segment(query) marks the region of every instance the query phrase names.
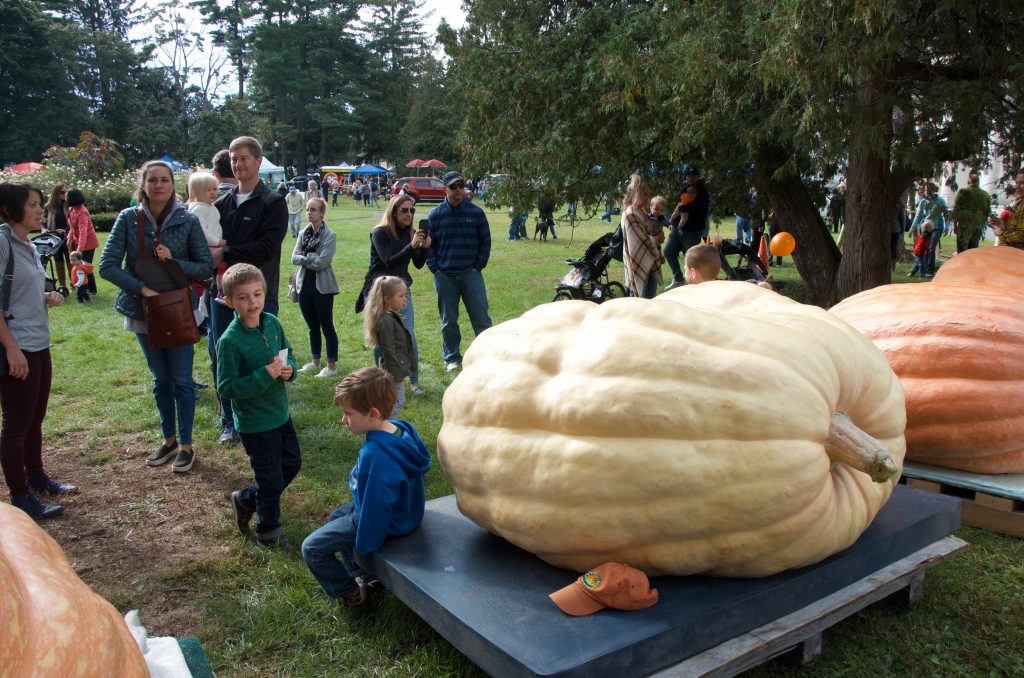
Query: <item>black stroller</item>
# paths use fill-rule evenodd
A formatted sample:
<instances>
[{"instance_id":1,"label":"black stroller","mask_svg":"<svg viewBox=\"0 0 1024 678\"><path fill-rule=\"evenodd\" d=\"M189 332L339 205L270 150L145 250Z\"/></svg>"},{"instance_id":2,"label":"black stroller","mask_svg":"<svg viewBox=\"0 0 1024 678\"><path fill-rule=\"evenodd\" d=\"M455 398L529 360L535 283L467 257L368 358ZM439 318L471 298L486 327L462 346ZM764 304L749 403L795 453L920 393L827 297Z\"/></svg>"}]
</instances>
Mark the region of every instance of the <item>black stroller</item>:
<instances>
[{"instance_id":1,"label":"black stroller","mask_svg":"<svg viewBox=\"0 0 1024 678\"><path fill-rule=\"evenodd\" d=\"M604 300L626 296L626 289L620 282L608 280L607 268L613 258L621 260L622 255L621 244L613 243L613 233L607 233L590 245L580 259L566 259L566 264L573 266L572 270L564 276L556 290L553 301L577 299L600 303Z\"/></svg>"},{"instance_id":2,"label":"black stroller","mask_svg":"<svg viewBox=\"0 0 1024 678\"><path fill-rule=\"evenodd\" d=\"M41 261L44 271L49 267L49 274L45 282L45 291L57 291L66 298L69 294L68 288L62 285L58 287L56 278L54 259L59 256L63 256L63 249L66 245L64 240L58 233L48 232L32 237L31 241Z\"/></svg>"},{"instance_id":3,"label":"black stroller","mask_svg":"<svg viewBox=\"0 0 1024 678\"><path fill-rule=\"evenodd\" d=\"M719 248L719 253L722 272L727 280L735 280L757 282L765 281L769 275L768 268L758 255L757 251L752 245L739 240L729 239L723 239ZM737 255L735 263L730 263L726 255Z\"/></svg>"}]
</instances>

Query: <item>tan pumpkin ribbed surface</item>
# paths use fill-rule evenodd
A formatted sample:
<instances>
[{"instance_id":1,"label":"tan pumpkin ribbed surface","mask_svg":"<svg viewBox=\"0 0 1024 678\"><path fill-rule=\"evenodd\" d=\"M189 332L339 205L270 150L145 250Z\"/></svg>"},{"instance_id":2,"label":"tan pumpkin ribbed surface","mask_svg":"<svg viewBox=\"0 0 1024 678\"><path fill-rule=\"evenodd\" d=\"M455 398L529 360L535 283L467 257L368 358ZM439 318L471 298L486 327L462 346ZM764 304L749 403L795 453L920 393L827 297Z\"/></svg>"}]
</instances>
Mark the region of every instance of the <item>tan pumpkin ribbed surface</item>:
<instances>
[{"instance_id":1,"label":"tan pumpkin ribbed surface","mask_svg":"<svg viewBox=\"0 0 1024 678\"><path fill-rule=\"evenodd\" d=\"M850 326L820 308L802 305L748 283L723 281L676 289L653 300L619 299L598 306L587 302L560 302L541 306L478 336L465 356L463 371L444 394L444 423L438 439L439 457L455 489L461 511L482 526L555 565L581 571L610 560L631 564L651 575L705 573L727 576L762 576L818 561L854 543L888 497L894 481L875 483L866 474L830 460L823 448L833 414L842 411L886 446L897 464L903 463L905 421L902 389L880 352Z\"/></svg>"}]
</instances>

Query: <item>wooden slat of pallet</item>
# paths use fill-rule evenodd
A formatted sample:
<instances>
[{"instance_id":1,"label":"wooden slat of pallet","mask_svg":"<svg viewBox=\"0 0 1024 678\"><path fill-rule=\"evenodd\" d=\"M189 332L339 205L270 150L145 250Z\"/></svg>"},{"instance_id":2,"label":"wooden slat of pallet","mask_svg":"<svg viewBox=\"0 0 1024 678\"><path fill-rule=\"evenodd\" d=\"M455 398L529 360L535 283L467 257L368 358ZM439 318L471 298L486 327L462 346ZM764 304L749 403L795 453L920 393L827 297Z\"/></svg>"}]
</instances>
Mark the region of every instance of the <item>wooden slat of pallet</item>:
<instances>
[{"instance_id":1,"label":"wooden slat of pallet","mask_svg":"<svg viewBox=\"0 0 1024 678\"><path fill-rule=\"evenodd\" d=\"M943 483L904 476L900 480L908 486L932 492L959 497L962 502L962 523L1024 539L1024 502L1017 499L994 495L950 483Z\"/></svg>"},{"instance_id":2,"label":"wooden slat of pallet","mask_svg":"<svg viewBox=\"0 0 1024 678\"><path fill-rule=\"evenodd\" d=\"M888 596L906 589L911 605L923 596L923 583L926 568L949 557L968 546L967 542L950 535L811 605L692 657L681 663L654 674L656 678L706 677L711 678L734 676L781 655L795 651L798 663L808 663L821 653L822 632L862 609Z\"/></svg>"}]
</instances>

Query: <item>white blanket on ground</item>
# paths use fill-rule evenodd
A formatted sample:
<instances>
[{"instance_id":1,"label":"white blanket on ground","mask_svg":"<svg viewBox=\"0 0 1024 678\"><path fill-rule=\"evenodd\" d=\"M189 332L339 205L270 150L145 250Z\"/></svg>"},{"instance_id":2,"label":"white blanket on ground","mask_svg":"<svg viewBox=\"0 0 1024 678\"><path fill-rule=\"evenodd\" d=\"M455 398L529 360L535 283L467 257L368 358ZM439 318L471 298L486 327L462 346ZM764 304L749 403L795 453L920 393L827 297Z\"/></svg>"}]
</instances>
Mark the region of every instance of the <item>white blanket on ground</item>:
<instances>
[{"instance_id":1,"label":"white blanket on ground","mask_svg":"<svg viewBox=\"0 0 1024 678\"><path fill-rule=\"evenodd\" d=\"M143 655L152 678L193 678L177 640L172 637L149 637L139 618L137 610L131 610L125 616L125 622L136 641Z\"/></svg>"}]
</instances>

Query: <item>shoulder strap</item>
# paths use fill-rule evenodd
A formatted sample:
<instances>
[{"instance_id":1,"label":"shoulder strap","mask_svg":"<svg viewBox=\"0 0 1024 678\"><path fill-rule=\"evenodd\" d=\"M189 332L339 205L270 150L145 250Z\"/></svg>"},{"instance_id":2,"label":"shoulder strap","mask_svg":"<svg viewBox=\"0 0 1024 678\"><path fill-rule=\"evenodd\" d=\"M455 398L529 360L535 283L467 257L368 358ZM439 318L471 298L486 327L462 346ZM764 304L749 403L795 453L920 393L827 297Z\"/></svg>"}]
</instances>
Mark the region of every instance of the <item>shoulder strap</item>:
<instances>
[{"instance_id":1,"label":"shoulder strap","mask_svg":"<svg viewBox=\"0 0 1024 678\"><path fill-rule=\"evenodd\" d=\"M2 297L2 311L5 321L13 317L8 313L13 284L14 258L13 245L8 234L5 239L8 246L8 259L5 267Z\"/></svg>"},{"instance_id":2,"label":"shoulder strap","mask_svg":"<svg viewBox=\"0 0 1024 678\"><path fill-rule=\"evenodd\" d=\"M138 256L138 260L146 259L148 255L145 250L144 243L144 217L142 209L136 209L136 226L137 234Z\"/></svg>"}]
</instances>

